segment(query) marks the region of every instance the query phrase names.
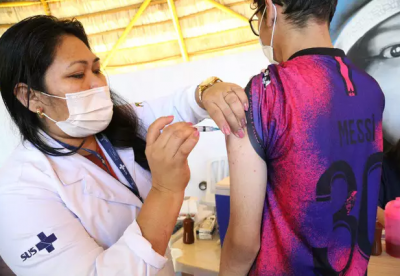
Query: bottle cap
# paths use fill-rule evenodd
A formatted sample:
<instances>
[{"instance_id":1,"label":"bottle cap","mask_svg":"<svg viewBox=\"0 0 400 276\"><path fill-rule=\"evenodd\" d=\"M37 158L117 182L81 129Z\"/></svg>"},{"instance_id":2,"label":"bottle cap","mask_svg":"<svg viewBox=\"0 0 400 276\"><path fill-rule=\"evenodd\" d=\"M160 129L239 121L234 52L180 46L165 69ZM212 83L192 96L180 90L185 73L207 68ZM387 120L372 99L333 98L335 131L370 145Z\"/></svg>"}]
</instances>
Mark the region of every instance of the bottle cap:
<instances>
[{"instance_id":1,"label":"bottle cap","mask_svg":"<svg viewBox=\"0 0 400 276\"><path fill-rule=\"evenodd\" d=\"M392 201L387 204L385 210L385 214L386 220L392 219L396 220L400 220L400 198L396 198L396 199Z\"/></svg>"}]
</instances>

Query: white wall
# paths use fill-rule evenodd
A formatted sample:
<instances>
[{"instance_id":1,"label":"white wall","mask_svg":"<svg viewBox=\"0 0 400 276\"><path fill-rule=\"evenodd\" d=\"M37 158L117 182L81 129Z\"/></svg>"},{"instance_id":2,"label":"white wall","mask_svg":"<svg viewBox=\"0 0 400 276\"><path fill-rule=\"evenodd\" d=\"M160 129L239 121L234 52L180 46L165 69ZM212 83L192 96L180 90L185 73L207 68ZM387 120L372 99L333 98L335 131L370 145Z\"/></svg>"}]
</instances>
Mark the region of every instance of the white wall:
<instances>
[{"instance_id":1,"label":"white wall","mask_svg":"<svg viewBox=\"0 0 400 276\"><path fill-rule=\"evenodd\" d=\"M203 80L211 76L217 76L226 82L231 82L236 83L242 86L246 85L251 77L267 66L267 61L260 50L253 50L237 54L233 54L205 60L179 64L171 66L123 74L109 76L109 80L111 88L122 96L127 100L131 102L148 100L167 95L172 93L176 90L184 87L199 83ZM201 197L202 193L198 190L198 185L202 180L206 180L206 164L209 159L226 155L223 135L220 133L205 133L201 135L200 142L190 157L189 161L192 171L192 179L186 194ZM2 165L20 140L15 129L12 131L12 125L6 112L2 100L0 106L0 124L1 128L0 143L0 166Z\"/></svg>"}]
</instances>

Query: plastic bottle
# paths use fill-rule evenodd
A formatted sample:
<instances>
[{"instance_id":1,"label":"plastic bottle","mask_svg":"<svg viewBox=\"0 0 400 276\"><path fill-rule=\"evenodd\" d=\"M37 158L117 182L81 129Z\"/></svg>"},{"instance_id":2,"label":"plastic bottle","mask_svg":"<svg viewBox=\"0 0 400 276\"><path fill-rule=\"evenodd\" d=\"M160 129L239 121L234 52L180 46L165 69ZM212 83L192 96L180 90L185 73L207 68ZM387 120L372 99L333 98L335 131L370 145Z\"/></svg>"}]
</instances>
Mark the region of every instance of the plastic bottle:
<instances>
[{"instance_id":1,"label":"plastic bottle","mask_svg":"<svg viewBox=\"0 0 400 276\"><path fill-rule=\"evenodd\" d=\"M186 244L193 244L195 240L194 237L194 222L190 216L189 214L184 220L183 223L184 232L183 235L183 243Z\"/></svg>"},{"instance_id":2,"label":"plastic bottle","mask_svg":"<svg viewBox=\"0 0 400 276\"><path fill-rule=\"evenodd\" d=\"M395 200L390 202L386 206L385 212L386 236L386 250L388 254L396 258L400 258L400 197Z\"/></svg>"}]
</instances>

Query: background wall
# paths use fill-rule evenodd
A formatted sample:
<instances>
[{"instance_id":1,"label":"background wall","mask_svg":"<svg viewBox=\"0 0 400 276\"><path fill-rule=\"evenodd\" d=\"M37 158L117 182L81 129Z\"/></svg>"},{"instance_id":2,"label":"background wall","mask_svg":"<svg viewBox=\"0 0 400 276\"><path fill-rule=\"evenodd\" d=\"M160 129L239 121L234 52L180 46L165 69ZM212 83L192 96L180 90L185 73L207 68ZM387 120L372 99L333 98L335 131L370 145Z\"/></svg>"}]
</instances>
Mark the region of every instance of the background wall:
<instances>
[{"instance_id":1,"label":"background wall","mask_svg":"<svg viewBox=\"0 0 400 276\"><path fill-rule=\"evenodd\" d=\"M134 102L148 100L167 95L172 93L176 90L198 83L211 76L217 76L226 82L232 82L244 86L248 83L249 79L254 75L258 74L268 63L261 50L254 50L236 54L238 53L215 58L148 70L116 75L112 75L108 76L111 88L130 102ZM192 172L192 178L187 191L187 195L202 197L203 193L198 189L198 185L201 181L206 180L206 168L207 160L226 155L223 133L202 133L199 144L191 155L189 161ZM0 168L15 147L20 141L17 131L10 120L2 101L0 102Z\"/></svg>"}]
</instances>

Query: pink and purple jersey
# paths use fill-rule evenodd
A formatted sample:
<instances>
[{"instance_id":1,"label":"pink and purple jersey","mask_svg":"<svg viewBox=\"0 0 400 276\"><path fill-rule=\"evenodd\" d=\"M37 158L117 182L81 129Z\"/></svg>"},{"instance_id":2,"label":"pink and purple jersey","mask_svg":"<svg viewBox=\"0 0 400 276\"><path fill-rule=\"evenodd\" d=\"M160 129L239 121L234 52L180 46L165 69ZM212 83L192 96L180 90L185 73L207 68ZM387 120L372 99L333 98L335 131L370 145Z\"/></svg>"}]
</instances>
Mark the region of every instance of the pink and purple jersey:
<instances>
[{"instance_id":1,"label":"pink and purple jersey","mask_svg":"<svg viewBox=\"0 0 400 276\"><path fill-rule=\"evenodd\" d=\"M246 89L250 102L250 110L247 115L249 123L248 130L253 147L266 162L268 169L268 179L261 234L261 248L249 275L366 275L374 237L381 173L383 144L382 129L382 117L384 106L384 96L377 82L369 75L353 65L341 49L315 48L298 52L290 60L279 65L270 65L266 72L253 78Z\"/></svg>"}]
</instances>

